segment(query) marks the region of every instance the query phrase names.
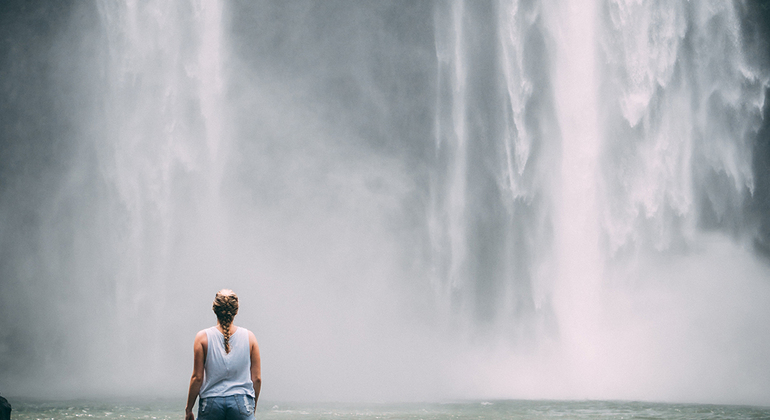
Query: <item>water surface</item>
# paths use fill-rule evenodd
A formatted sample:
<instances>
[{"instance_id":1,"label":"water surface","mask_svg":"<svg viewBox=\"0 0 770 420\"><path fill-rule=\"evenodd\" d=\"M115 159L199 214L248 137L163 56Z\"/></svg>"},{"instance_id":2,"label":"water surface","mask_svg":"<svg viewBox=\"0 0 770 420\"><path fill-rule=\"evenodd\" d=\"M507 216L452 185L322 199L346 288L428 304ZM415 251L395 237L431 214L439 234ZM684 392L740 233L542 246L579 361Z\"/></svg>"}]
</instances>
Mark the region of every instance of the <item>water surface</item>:
<instances>
[{"instance_id":1,"label":"water surface","mask_svg":"<svg viewBox=\"0 0 770 420\"><path fill-rule=\"evenodd\" d=\"M695 419L770 419L770 407L725 405L687 404L611 401L531 401L512 400L508 401L480 401L441 403L363 404L307 403L280 403L262 402L258 408L257 419L416 419L423 420L460 419L674 419L678 420ZM150 401L19 401L13 403L14 409L11 417L15 420L72 419L179 419L183 417L182 402L174 400L156 400Z\"/></svg>"}]
</instances>

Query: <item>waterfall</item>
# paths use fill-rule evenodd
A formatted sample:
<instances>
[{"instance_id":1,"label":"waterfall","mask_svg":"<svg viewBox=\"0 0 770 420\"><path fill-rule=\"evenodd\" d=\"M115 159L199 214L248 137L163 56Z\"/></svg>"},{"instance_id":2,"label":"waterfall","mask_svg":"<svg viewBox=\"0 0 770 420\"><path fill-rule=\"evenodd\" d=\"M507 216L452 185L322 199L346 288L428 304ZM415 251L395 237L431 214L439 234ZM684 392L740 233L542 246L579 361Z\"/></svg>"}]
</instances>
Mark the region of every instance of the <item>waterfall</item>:
<instances>
[{"instance_id":1,"label":"waterfall","mask_svg":"<svg viewBox=\"0 0 770 420\"><path fill-rule=\"evenodd\" d=\"M185 293L172 283L180 273L178 264L190 257L186 254L199 252L215 266L222 257L224 228L219 198L227 146L224 112L224 84L222 67L226 60L224 56L222 3L205 2L135 2L99 4L108 40L108 61L104 64L106 91L102 116L105 121L105 136L93 139L100 161L102 173L116 197L115 211L121 213L123 225L118 231L123 237L109 245L121 248L122 253L115 280L115 322L121 348L132 349L131 337L144 336L160 344L168 334L164 320L169 311L178 310L166 296ZM143 347L119 352L120 369L127 371L141 361L149 365L153 372L162 372L169 356L163 351ZM188 240L195 242L194 248L186 246Z\"/></svg>"},{"instance_id":2,"label":"waterfall","mask_svg":"<svg viewBox=\"0 0 770 420\"><path fill-rule=\"evenodd\" d=\"M506 208L513 231L533 224L541 229L525 234L535 247L528 251L550 260L560 271L544 276L558 278L567 295L577 294L571 287L596 289L603 275L601 266L633 252L683 252L697 243L697 231L724 230L729 234L742 224L742 201L753 192L751 142L760 125L766 78L749 66L741 55L740 24L733 6L721 4L691 5L685 2L662 5L620 1L589 5L506 1L498 3L499 37L483 41L498 43L494 63L498 79L492 81L505 95L484 95L498 113L486 116L470 108L474 78L490 77L479 70L474 74L471 69L477 58L469 52L471 41L482 37L482 22L473 22L459 1L437 18L438 90L436 112L436 150L442 182L433 186L439 209L432 210L436 242L437 265L448 270L443 276L452 288L472 290L468 259L481 258L480 247L468 236L475 219L498 211L488 206L475 210L469 203L476 170L498 181L494 206ZM496 162L471 161L473 147L483 148L482 142L495 142L491 150L482 150ZM541 215L519 214L538 196L544 196ZM469 120L483 120L493 139L471 132ZM503 282L532 276L532 268L522 273L505 272ZM549 169L536 168L545 159Z\"/></svg>"},{"instance_id":3,"label":"waterfall","mask_svg":"<svg viewBox=\"0 0 770 420\"><path fill-rule=\"evenodd\" d=\"M265 399L439 400L453 398L601 398L767 403L770 330L765 324L770 288L767 263L767 158L768 26L754 1L522 0L409 2L389 1L297 2L129 1L9 7L1 22L6 29L0 62L3 148L0 154L0 322L0 385L56 396L135 394L177 395L189 374L194 333L212 324L211 300L218 288L234 288L243 303L236 322L254 331L263 347Z\"/></svg>"},{"instance_id":4,"label":"waterfall","mask_svg":"<svg viewBox=\"0 0 770 420\"><path fill-rule=\"evenodd\" d=\"M674 357L666 339L689 349L688 337L700 341L692 348L715 346L708 334L723 334L748 320L734 314L713 323L710 307L734 307L747 290L768 291L759 271L739 281L724 275L725 266L756 265L729 261L733 246L748 252L754 231L745 206L755 192L752 149L761 124L768 74L750 62L752 52L744 46L738 5L721 2L536 2L500 1L493 7L460 2L436 7L438 82L436 117L437 182L431 183L434 200L429 217L433 230L434 270L448 318L460 318L452 328L503 347L501 360L491 365L508 367L493 387L508 386L526 394L541 385L556 395L565 389L542 377L553 374L547 366L557 364L562 380L586 394L608 392L609 384L627 382L603 371L627 364L629 357L663 370ZM683 371L700 368L701 359L678 366ZM724 300L708 293L726 288L733 289ZM698 356L720 365L717 353ZM483 231L491 219L499 236ZM666 315L683 323L666 326ZM494 36L486 29L492 22L498 26ZM644 305L654 305L660 313L650 313ZM650 380L636 372L640 384ZM691 312L681 319L681 307ZM693 287L693 297L682 290Z\"/></svg>"},{"instance_id":5,"label":"waterfall","mask_svg":"<svg viewBox=\"0 0 770 420\"><path fill-rule=\"evenodd\" d=\"M599 306L598 294L603 274L598 232L598 162L602 141L600 136L598 106L600 99L597 91L598 79L596 69L596 4L581 2L569 2L555 10L548 10L555 15L546 19L555 41L553 86L555 94L555 108L561 136L561 164L555 171L559 178L555 183L556 213L554 217L555 277L554 302L564 337L573 346L584 346L595 341L588 336L597 321ZM592 350L578 349L581 358L593 358Z\"/></svg>"},{"instance_id":6,"label":"waterfall","mask_svg":"<svg viewBox=\"0 0 770 420\"><path fill-rule=\"evenodd\" d=\"M437 190L447 189L441 195L436 194L431 210L435 213L430 228L436 261L434 286L439 294L439 300L447 304L453 299L453 292L462 286L467 274L466 201L468 153L467 148L468 136L466 132L466 62L463 34L464 3L455 1L444 16L436 16L437 29L447 32L435 38L438 62L435 130L436 134L436 154L443 173L437 176L433 188ZM443 311L448 311L450 306L446 305ZM440 184L446 178L448 182Z\"/></svg>"},{"instance_id":7,"label":"waterfall","mask_svg":"<svg viewBox=\"0 0 770 420\"><path fill-rule=\"evenodd\" d=\"M192 258L203 262L195 268L221 274L224 270L217 267L225 252L222 239L224 228L219 198L227 146L224 109L224 58L222 4L215 2L130 2L97 4L103 45L89 52L99 60L78 74L99 93L85 101L83 112L91 115L74 119L77 135L71 141L87 152L73 158L72 169L56 194L61 202L53 204L49 224L42 227L44 237L62 236L63 248L75 247L69 258L81 271L65 272L52 256L59 252L51 247L40 261L71 283L74 297L64 297L52 310L59 335L77 325L85 324L99 329L77 329L60 340L65 347L81 341L92 343L72 360L88 383L66 388L69 392L82 392L79 387L114 392L113 376L124 376L123 388L140 389L150 380L159 390L167 377L164 373L175 351L167 340L181 341L184 334L168 320L169 314L179 310L179 299L186 299L185 267ZM60 214L62 206L87 218L70 233L61 233ZM89 321L71 322L80 305L90 308ZM137 365L147 366L142 379L130 375ZM141 336L147 345L136 345ZM101 273L94 269L104 264Z\"/></svg>"}]
</instances>

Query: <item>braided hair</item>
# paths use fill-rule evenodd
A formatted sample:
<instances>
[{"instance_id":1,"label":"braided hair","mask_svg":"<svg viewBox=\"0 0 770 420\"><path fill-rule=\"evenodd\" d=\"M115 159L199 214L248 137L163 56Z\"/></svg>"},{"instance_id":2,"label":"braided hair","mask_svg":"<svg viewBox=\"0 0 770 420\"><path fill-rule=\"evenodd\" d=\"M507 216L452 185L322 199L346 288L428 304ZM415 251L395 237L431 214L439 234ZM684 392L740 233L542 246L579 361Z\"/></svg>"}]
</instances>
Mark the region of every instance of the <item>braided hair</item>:
<instances>
[{"instance_id":1,"label":"braided hair","mask_svg":"<svg viewBox=\"0 0 770 420\"><path fill-rule=\"evenodd\" d=\"M212 308L217 317L224 336L224 346L227 354L230 352L230 345L229 341L230 337L230 328L234 317L237 313L239 308L237 295L231 290L227 289L218 291L215 297Z\"/></svg>"}]
</instances>

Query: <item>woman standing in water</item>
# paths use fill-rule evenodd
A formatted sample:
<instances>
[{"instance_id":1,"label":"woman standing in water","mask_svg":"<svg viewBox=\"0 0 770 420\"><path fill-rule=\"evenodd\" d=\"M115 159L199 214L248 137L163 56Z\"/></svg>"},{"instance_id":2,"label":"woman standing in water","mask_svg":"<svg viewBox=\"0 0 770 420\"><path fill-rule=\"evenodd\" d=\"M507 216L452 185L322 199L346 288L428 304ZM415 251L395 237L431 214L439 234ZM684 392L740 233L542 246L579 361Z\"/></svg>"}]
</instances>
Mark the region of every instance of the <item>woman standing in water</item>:
<instances>
[{"instance_id":1,"label":"woman standing in water","mask_svg":"<svg viewBox=\"0 0 770 420\"><path fill-rule=\"evenodd\" d=\"M200 396L198 415L198 420L237 420L253 418L261 386L261 378L260 355L257 341L253 333L232 323L238 311L238 298L232 290L223 289L216 294L213 304L213 310L217 317L217 325L198 332L194 342L194 366L188 393L187 405L185 411L185 420L195 420L192 410L196 400Z\"/></svg>"}]
</instances>

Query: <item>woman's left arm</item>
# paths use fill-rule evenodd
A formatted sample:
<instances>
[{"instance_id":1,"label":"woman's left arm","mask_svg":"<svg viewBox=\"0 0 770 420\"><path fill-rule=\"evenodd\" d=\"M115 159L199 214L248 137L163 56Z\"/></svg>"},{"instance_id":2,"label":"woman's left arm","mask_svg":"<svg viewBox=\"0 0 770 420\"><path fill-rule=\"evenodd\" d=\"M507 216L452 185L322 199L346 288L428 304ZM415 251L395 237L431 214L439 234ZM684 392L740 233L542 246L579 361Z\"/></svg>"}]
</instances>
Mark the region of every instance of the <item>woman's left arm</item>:
<instances>
[{"instance_id":1,"label":"woman's left arm","mask_svg":"<svg viewBox=\"0 0 770 420\"><path fill-rule=\"evenodd\" d=\"M261 362L259 348L255 335L249 330L250 355L251 361L251 377L253 384L253 388L255 395L255 411L261 388Z\"/></svg>"}]
</instances>

